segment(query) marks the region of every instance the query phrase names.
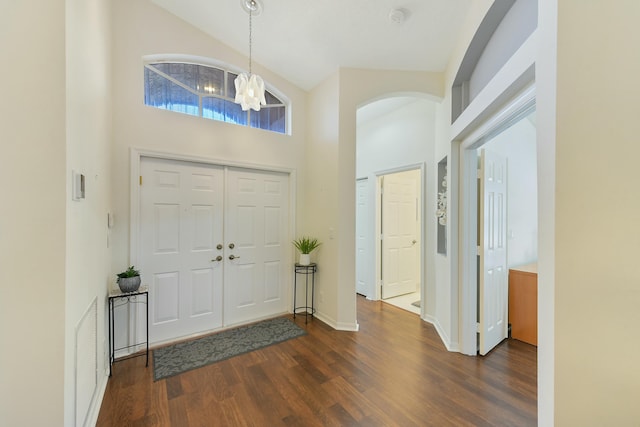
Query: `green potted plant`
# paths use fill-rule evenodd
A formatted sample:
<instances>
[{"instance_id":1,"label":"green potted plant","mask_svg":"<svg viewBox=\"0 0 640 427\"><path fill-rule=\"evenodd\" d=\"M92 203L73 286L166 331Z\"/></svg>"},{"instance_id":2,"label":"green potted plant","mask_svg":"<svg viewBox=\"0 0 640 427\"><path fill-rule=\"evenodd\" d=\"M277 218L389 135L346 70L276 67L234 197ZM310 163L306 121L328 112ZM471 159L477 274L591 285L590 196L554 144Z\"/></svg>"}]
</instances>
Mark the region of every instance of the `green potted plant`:
<instances>
[{"instance_id":1,"label":"green potted plant","mask_svg":"<svg viewBox=\"0 0 640 427\"><path fill-rule=\"evenodd\" d=\"M134 268L134 266L130 266L128 269L123 272L117 274L117 282L120 289L123 293L127 293L137 291L140 286L141 280L139 271Z\"/></svg>"},{"instance_id":2,"label":"green potted plant","mask_svg":"<svg viewBox=\"0 0 640 427\"><path fill-rule=\"evenodd\" d=\"M310 253L315 249L322 244L316 238L306 237L301 237L293 241L293 244L300 253L299 262L300 265L310 265Z\"/></svg>"}]
</instances>

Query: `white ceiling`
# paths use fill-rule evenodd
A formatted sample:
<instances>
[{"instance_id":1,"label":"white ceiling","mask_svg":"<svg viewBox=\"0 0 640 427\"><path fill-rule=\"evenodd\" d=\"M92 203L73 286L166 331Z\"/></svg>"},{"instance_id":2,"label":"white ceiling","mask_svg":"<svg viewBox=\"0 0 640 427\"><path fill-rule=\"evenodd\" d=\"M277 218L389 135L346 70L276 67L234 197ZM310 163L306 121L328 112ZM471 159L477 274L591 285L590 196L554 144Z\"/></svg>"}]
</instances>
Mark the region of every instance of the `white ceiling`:
<instances>
[{"instance_id":1,"label":"white ceiling","mask_svg":"<svg viewBox=\"0 0 640 427\"><path fill-rule=\"evenodd\" d=\"M398 70L429 71L443 71L446 67L463 19L471 0L262 0L263 12L253 19L253 61L273 71L305 90L309 90L321 82L340 67ZM151 0L156 4L242 53L248 55L248 14L241 8L241 0ZM401 8L407 11L407 19L400 25L389 20L390 10Z\"/></svg>"}]
</instances>

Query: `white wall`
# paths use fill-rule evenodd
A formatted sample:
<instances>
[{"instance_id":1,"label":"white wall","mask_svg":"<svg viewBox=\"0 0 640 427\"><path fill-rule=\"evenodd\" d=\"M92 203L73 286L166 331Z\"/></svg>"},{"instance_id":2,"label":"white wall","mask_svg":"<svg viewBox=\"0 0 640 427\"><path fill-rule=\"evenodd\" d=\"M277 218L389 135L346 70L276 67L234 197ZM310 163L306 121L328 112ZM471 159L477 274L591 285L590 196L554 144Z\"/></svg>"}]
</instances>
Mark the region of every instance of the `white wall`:
<instances>
[{"instance_id":1,"label":"white wall","mask_svg":"<svg viewBox=\"0 0 640 427\"><path fill-rule=\"evenodd\" d=\"M538 253L537 174L536 147L536 128L528 118L524 118L486 143L482 148L501 154L507 158L508 182L507 206L508 218L507 224L508 244L507 263L511 267L537 262Z\"/></svg>"},{"instance_id":2,"label":"white wall","mask_svg":"<svg viewBox=\"0 0 640 427\"><path fill-rule=\"evenodd\" d=\"M306 223L302 230L302 234L317 237L323 244L313 255L318 265L318 272L316 276L316 288L318 317L334 327L338 325L338 267L337 260L339 231L337 225L339 215L337 198L340 181L338 177L338 139L339 125L337 108L339 92L339 76L337 72L310 92L308 105L309 123L307 140L308 147L305 172L307 185L305 189L307 202L305 211ZM354 329L356 325L351 325L350 329Z\"/></svg>"},{"instance_id":3,"label":"white wall","mask_svg":"<svg viewBox=\"0 0 640 427\"><path fill-rule=\"evenodd\" d=\"M112 137L111 120L111 43L110 0L67 0L66 26L67 30L66 46L67 70L66 86L67 104L67 167L65 175L67 179L67 228L66 267L67 273L65 315L65 421L67 425L81 425L97 417L103 389L106 385L107 353L106 297L107 285L111 281L110 268L111 251L108 247L107 213L110 206L110 150ZM97 334L90 348L97 346L97 361L84 359L76 360L76 331L83 316L94 300L97 300ZM70 196L72 189L72 170L86 175L86 199L74 202ZM97 372L88 371L96 363ZM84 367L76 370L76 365Z\"/></svg>"},{"instance_id":4,"label":"white wall","mask_svg":"<svg viewBox=\"0 0 640 427\"><path fill-rule=\"evenodd\" d=\"M640 370L638 366L640 311L640 274L637 267L640 248L640 190L637 172L640 155L638 108L640 85L635 76L640 75L640 55L637 55L640 2L629 1L610 2L558 1L556 128L555 149L555 422L558 426L571 425L594 426L603 425L636 426L640 419Z\"/></svg>"},{"instance_id":5,"label":"white wall","mask_svg":"<svg viewBox=\"0 0 640 427\"><path fill-rule=\"evenodd\" d=\"M0 336L2 343L0 354L0 426L60 426L64 424L65 388L65 241L66 179L67 175L65 155L65 2L61 0L33 0L21 2L3 2L0 18L0 50L3 54L4 67L0 87L3 99L0 105L0 218Z\"/></svg>"},{"instance_id":6,"label":"white wall","mask_svg":"<svg viewBox=\"0 0 640 427\"><path fill-rule=\"evenodd\" d=\"M432 100L421 98L412 97L406 98L406 104L366 122L358 122L356 156L356 178L366 177L377 172L422 162L432 158L433 147L435 136L435 113L436 103ZM392 102L397 98L390 98L376 101L372 104L382 104Z\"/></svg>"}]
</instances>

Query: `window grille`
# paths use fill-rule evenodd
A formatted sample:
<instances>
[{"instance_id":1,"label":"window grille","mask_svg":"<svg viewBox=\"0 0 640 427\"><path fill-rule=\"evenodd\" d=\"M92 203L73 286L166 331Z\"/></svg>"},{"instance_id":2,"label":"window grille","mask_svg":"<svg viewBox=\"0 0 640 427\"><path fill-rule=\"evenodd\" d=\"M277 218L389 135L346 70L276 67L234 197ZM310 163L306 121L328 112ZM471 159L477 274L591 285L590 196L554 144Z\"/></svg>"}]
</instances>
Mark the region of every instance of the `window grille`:
<instances>
[{"instance_id":1,"label":"window grille","mask_svg":"<svg viewBox=\"0 0 640 427\"><path fill-rule=\"evenodd\" d=\"M234 81L238 74L225 69L205 65L176 62L157 62L145 64L144 69L145 92L144 101L146 105L158 108L230 123L282 133L286 133L287 105L267 89L265 95L267 105L263 106L260 111L242 111L241 106L234 103L235 93Z\"/></svg>"}]
</instances>

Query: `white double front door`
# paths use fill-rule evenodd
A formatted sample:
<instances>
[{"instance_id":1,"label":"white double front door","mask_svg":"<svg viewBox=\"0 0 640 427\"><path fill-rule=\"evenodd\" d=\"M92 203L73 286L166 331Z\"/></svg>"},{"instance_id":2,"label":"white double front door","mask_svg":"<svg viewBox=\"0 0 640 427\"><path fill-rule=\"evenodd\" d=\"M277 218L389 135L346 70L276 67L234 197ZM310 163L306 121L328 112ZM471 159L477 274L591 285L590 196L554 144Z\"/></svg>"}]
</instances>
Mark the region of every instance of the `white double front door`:
<instances>
[{"instance_id":1,"label":"white double front door","mask_svg":"<svg viewBox=\"0 0 640 427\"><path fill-rule=\"evenodd\" d=\"M287 310L286 283L287 271L289 178L286 174L171 160L143 157L141 161L140 216L140 269L144 281L150 287L149 326L150 342L157 343L280 314Z\"/></svg>"}]
</instances>

